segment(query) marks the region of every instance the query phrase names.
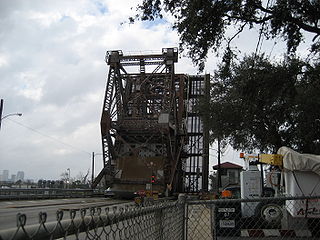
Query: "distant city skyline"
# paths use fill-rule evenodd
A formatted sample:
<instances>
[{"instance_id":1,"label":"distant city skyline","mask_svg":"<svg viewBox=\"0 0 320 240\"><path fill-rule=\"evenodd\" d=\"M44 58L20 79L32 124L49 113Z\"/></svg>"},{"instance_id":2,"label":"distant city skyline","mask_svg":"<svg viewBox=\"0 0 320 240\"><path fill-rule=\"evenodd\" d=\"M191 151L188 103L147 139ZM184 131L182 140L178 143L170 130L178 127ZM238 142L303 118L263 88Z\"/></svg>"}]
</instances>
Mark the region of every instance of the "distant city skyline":
<instances>
[{"instance_id":1,"label":"distant city skyline","mask_svg":"<svg viewBox=\"0 0 320 240\"><path fill-rule=\"evenodd\" d=\"M0 170L0 181L7 182L15 182L20 181L18 180L25 181L29 180L33 181L33 179L27 178L29 179L25 179L25 172L22 170L15 171L17 170L13 170L11 174L10 175L10 170L6 169L2 170ZM16 173L14 172L16 171Z\"/></svg>"}]
</instances>

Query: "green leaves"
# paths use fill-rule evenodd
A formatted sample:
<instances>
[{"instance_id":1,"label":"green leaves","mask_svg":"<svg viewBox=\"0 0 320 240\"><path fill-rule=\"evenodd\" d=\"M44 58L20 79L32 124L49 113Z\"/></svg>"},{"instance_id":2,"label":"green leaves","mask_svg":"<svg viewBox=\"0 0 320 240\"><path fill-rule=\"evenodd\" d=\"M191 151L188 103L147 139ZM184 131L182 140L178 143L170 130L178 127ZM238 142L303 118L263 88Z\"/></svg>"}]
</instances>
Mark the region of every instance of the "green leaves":
<instances>
[{"instance_id":1,"label":"green leaves","mask_svg":"<svg viewBox=\"0 0 320 240\"><path fill-rule=\"evenodd\" d=\"M276 39L281 38L287 42L287 53L294 53L299 45L303 40L303 33L308 32L314 35L314 42L311 47L311 51L319 53L319 49L317 40L320 35L320 29L318 23L320 19L320 1L300 0L279 0L273 1L251 0L144 0L138 8L140 20L153 20L156 18L162 18L162 13L167 12L171 14L175 17L174 27L180 35L180 48L187 50L188 55L192 58L193 62L198 65L200 71L203 70L205 60L209 51L212 50L217 53L225 50L230 47L232 40L244 30L244 26L257 29L268 39ZM239 27L239 31L232 36L226 34L227 30L236 28L234 27Z\"/></svg>"},{"instance_id":2,"label":"green leaves","mask_svg":"<svg viewBox=\"0 0 320 240\"><path fill-rule=\"evenodd\" d=\"M222 138L227 139L234 148L240 150L258 149L264 152L274 152L283 145L306 152L320 153L320 119L318 124L316 119L320 118L320 78L319 63L312 66L297 59L287 59L278 63L271 62L263 56L250 55L245 57L239 62L231 62L229 75L225 75L222 64L212 80L210 112L204 110L203 114L207 114L206 118L212 133L212 139Z\"/></svg>"},{"instance_id":3,"label":"green leaves","mask_svg":"<svg viewBox=\"0 0 320 240\"><path fill-rule=\"evenodd\" d=\"M162 17L163 11L170 13L175 17L174 26L180 36L180 49L187 51L188 55L202 72L207 55L211 50L217 53L224 52L222 62L212 79L211 99L209 105L204 102L200 102L199 109L203 112L205 121L210 125L211 133L211 139L227 139L232 146L237 149L259 149L265 152L275 152L282 144L304 152L320 153L320 66L319 61L320 45L319 41L320 31L319 23L320 19L320 1L306 0L277 0L273 1L251 0L144 0L140 8L140 20L153 20L157 17ZM232 41L248 27L257 29L267 39L283 39L287 44L287 58L281 62L271 62L263 55L253 55L244 57L241 61L236 61L236 57L232 49ZM302 62L294 57L296 49L303 40L303 35L306 31L314 37L310 49L309 60L313 59L313 63ZM237 29L233 36L229 36L226 31Z\"/></svg>"}]
</instances>

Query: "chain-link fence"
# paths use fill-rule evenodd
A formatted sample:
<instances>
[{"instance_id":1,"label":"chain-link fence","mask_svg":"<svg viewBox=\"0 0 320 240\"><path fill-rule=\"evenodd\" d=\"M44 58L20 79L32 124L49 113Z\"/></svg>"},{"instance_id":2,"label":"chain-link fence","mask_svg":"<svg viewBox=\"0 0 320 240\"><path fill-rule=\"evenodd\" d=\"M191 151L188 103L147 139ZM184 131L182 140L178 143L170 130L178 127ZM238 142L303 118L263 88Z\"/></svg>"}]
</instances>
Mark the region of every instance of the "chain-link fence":
<instances>
[{"instance_id":1,"label":"chain-link fence","mask_svg":"<svg viewBox=\"0 0 320 240\"><path fill-rule=\"evenodd\" d=\"M23 214L17 214L17 228L0 231L0 239L6 240L27 239L150 239L172 239L177 240L216 239L220 240L253 239L320 239L320 196L314 197L287 197L275 198L243 199L196 200L186 199L182 196L178 201L167 201L155 202L141 206L128 205L120 207L113 207L72 210L68 212L58 211L55 222L47 222L47 213L39 213L39 225L27 225L27 216Z\"/></svg>"},{"instance_id":2,"label":"chain-link fence","mask_svg":"<svg viewBox=\"0 0 320 240\"><path fill-rule=\"evenodd\" d=\"M27 216L24 214L17 214L17 228L0 231L0 239L5 240L9 239L13 240L24 239L57 239L61 238L66 239L115 239L119 240L126 239L183 239L184 225L184 204L180 203L176 201L172 202L167 202L163 201L150 204L144 204L144 206L139 206L129 205L117 207L95 208L75 210L69 212L57 211L56 218L57 222L47 222L47 214L43 212L39 213L39 224L33 225L27 225Z\"/></svg>"},{"instance_id":3,"label":"chain-link fence","mask_svg":"<svg viewBox=\"0 0 320 240\"><path fill-rule=\"evenodd\" d=\"M280 198L239 199L223 199L208 201L187 201L186 222L186 240L205 239L217 239L221 240L226 239L294 239L320 239L320 197L282 197Z\"/></svg>"}]
</instances>

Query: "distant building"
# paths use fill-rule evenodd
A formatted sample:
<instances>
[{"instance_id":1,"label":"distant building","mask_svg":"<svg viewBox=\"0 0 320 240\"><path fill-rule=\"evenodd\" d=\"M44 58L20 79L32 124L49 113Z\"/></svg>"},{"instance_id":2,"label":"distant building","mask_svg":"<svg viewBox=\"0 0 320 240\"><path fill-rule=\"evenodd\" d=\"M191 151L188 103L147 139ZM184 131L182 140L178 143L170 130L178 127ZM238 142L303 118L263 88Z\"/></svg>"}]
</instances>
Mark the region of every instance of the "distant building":
<instances>
[{"instance_id":1,"label":"distant building","mask_svg":"<svg viewBox=\"0 0 320 240\"><path fill-rule=\"evenodd\" d=\"M17 180L17 178L15 174L12 174L11 177L10 181L13 183L15 183Z\"/></svg>"},{"instance_id":2,"label":"distant building","mask_svg":"<svg viewBox=\"0 0 320 240\"><path fill-rule=\"evenodd\" d=\"M3 170L2 179L4 182L10 181L9 180L9 170Z\"/></svg>"},{"instance_id":3,"label":"distant building","mask_svg":"<svg viewBox=\"0 0 320 240\"><path fill-rule=\"evenodd\" d=\"M239 165L229 162L225 162L220 164L221 180L222 189L228 186L236 186L240 185L240 172L242 171L243 167ZM217 180L218 175L216 173L214 177L213 187L214 189L218 189L218 178ZM214 165L216 166L213 166L213 170L218 170L218 165Z\"/></svg>"},{"instance_id":4,"label":"distant building","mask_svg":"<svg viewBox=\"0 0 320 240\"><path fill-rule=\"evenodd\" d=\"M17 174L16 181L20 180L23 181L24 181L24 171L18 171Z\"/></svg>"}]
</instances>

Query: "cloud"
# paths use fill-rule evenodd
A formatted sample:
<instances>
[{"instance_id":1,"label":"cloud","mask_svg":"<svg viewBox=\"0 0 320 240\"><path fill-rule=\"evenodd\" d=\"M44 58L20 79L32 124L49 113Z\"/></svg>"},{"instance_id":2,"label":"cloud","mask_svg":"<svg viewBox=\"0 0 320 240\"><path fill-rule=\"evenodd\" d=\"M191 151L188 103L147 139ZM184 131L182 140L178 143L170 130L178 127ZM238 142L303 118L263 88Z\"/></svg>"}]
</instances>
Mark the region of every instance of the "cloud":
<instances>
[{"instance_id":1,"label":"cloud","mask_svg":"<svg viewBox=\"0 0 320 240\"><path fill-rule=\"evenodd\" d=\"M0 171L7 168L11 173L15 173L19 170L24 170L27 178L41 179L57 179L65 169L70 168L74 175L80 172L86 172L91 164L91 152L101 153L100 120L108 68L104 61L106 50L122 49L125 53L136 51L154 50L160 52L163 47L178 46L178 35L172 31L170 23L163 21L155 23L137 23L133 25L127 23L128 17L133 15L138 1L94 0L80 0L75 3L73 0L12 0L8 1L0 1L0 43L0 97L4 99L4 114L15 112L23 112L23 117L14 116L3 121L0 142ZM179 72L195 73L195 68L189 64L189 60L181 59L185 66L178 66Z\"/></svg>"},{"instance_id":2,"label":"cloud","mask_svg":"<svg viewBox=\"0 0 320 240\"><path fill-rule=\"evenodd\" d=\"M64 0L2 0L0 4L0 76L0 98L4 99L4 114L15 112L23 112L23 117L12 117L3 121L0 137L0 170L8 169L13 173L24 169L27 178L38 178L56 179L60 177L61 172L69 167L75 176L79 172L86 172L90 166L91 152L101 153L100 120L108 69L104 59L107 50L121 50L125 53L147 53L151 51L160 52L163 47L178 47L179 38L176 32L172 31L172 18L167 15L165 20L150 23L138 22L132 25L128 23L128 17L135 14L136 5L140 0ZM197 69L190 60L181 55L176 66L177 73L197 74ZM245 52L255 51L256 37L247 35L236 40ZM210 54L207 60L206 72L213 73L218 61L214 54Z\"/></svg>"},{"instance_id":3,"label":"cloud","mask_svg":"<svg viewBox=\"0 0 320 240\"><path fill-rule=\"evenodd\" d=\"M42 88L44 84L44 82L41 78L40 74L38 74L34 72L23 72L19 74L17 81L18 85L16 87L17 94L29 99L36 101L40 101L43 95Z\"/></svg>"}]
</instances>

